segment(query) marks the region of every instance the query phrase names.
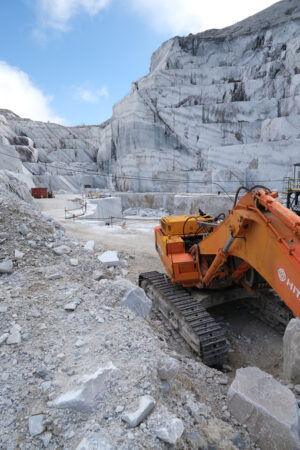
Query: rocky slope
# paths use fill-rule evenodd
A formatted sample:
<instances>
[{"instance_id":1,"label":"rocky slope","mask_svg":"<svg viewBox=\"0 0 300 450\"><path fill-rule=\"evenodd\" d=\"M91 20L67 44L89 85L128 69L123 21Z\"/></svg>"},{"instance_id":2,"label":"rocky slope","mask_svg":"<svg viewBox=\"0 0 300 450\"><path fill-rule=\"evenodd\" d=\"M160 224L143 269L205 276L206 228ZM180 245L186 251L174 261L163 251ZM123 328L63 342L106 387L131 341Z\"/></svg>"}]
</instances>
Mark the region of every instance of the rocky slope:
<instances>
[{"instance_id":1,"label":"rocky slope","mask_svg":"<svg viewBox=\"0 0 300 450\"><path fill-rule=\"evenodd\" d=\"M208 192L219 190L218 183L231 192L240 184L262 183L281 190L283 177L291 175L292 165L299 162L300 88L300 8L298 0L284 0L257 14L224 30L210 30L200 34L174 38L166 42L152 55L150 74L132 84L131 93L114 106L112 119L100 126L68 128L21 119L3 110L0 131L2 137L2 149L21 156L24 162L22 170L37 183L43 182L56 189L76 189L85 182L99 186L107 185L107 177L93 177L94 170L113 175L114 186L121 190L146 191ZM4 165L21 172L20 162L11 160ZM25 141L20 138L26 136L33 141Z\"/></svg>"}]
</instances>

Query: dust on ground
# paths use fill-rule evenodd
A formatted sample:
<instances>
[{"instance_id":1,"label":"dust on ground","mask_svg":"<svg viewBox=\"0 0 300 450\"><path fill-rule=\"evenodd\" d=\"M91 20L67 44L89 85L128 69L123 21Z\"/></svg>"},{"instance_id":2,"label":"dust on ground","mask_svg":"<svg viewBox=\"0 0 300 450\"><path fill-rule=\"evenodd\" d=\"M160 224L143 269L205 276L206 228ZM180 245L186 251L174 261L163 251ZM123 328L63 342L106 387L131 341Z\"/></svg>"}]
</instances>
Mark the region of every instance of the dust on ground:
<instances>
[{"instance_id":1,"label":"dust on ground","mask_svg":"<svg viewBox=\"0 0 300 450\"><path fill-rule=\"evenodd\" d=\"M154 270L162 271L163 267L156 253L154 242L154 227L159 224L159 219L139 218L128 217L121 221L116 221L111 225L100 225L95 221L80 219L65 219L65 208L68 200L78 198L78 195L66 195L62 194L53 199L43 199L35 200L35 204L41 211L63 224L66 230L67 235L74 238L79 241L84 242L90 240L94 240L96 245L101 246L104 251L109 250L123 251L130 254L128 278L133 282L137 282L139 273Z\"/></svg>"}]
</instances>

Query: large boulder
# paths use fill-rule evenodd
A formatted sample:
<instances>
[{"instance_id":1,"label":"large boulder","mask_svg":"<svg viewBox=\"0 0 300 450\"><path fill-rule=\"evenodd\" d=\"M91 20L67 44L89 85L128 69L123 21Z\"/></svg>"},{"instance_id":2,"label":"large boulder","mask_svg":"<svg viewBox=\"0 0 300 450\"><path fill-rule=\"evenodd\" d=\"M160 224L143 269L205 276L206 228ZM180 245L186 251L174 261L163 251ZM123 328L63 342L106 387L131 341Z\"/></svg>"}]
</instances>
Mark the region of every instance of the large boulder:
<instances>
[{"instance_id":1,"label":"large boulder","mask_svg":"<svg viewBox=\"0 0 300 450\"><path fill-rule=\"evenodd\" d=\"M93 200L90 202L96 205L95 211L91 214L85 217L101 219L106 220L113 218L122 219L122 201L120 197L107 197Z\"/></svg>"},{"instance_id":2,"label":"large boulder","mask_svg":"<svg viewBox=\"0 0 300 450\"><path fill-rule=\"evenodd\" d=\"M300 319L292 319L289 323L286 329L283 340L283 357L284 365L283 363L284 375L285 379L296 384L300 384Z\"/></svg>"},{"instance_id":3,"label":"large boulder","mask_svg":"<svg viewBox=\"0 0 300 450\"><path fill-rule=\"evenodd\" d=\"M237 370L235 379L232 383L228 392L229 406L230 411L240 423L246 425L250 433L257 442L262 450L290 450L300 448L299 429L299 412L297 401L294 395L289 389L278 382L270 375L255 367L248 367Z\"/></svg>"}]
</instances>

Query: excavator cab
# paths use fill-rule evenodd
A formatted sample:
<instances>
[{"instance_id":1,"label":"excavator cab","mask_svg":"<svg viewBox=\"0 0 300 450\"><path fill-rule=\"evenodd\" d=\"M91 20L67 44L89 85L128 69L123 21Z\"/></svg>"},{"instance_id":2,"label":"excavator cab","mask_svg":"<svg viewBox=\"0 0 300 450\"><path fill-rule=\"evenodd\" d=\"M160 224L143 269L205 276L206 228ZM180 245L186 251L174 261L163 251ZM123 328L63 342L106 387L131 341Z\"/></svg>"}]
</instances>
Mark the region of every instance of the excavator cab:
<instances>
[{"instance_id":1,"label":"excavator cab","mask_svg":"<svg viewBox=\"0 0 300 450\"><path fill-rule=\"evenodd\" d=\"M286 194L286 198L287 208L293 210L296 214L300 216L300 163L296 163L298 164L294 164L294 171L293 178L288 178L287 181Z\"/></svg>"}]
</instances>

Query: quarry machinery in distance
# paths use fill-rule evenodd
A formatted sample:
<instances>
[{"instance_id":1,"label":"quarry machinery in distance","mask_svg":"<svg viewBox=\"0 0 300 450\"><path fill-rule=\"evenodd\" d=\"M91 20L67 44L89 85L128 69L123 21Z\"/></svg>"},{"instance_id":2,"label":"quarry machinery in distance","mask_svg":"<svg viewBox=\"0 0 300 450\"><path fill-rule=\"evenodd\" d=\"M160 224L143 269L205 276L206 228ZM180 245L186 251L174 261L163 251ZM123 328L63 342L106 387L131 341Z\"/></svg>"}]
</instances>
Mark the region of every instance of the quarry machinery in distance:
<instances>
[{"instance_id":1,"label":"quarry machinery in distance","mask_svg":"<svg viewBox=\"0 0 300 450\"><path fill-rule=\"evenodd\" d=\"M139 284L153 301L155 306L201 358L205 364L212 366L221 366L227 360L227 346L224 331L208 311L209 307L243 297L252 304L269 323L282 329L294 315L300 318L300 217L277 201L278 194L262 186L255 186L250 189L242 187L237 191L233 207L227 216L221 215L215 219L205 214L161 218L161 225L155 228L155 241L156 249L167 273L151 272L140 274ZM191 295L189 288L199 288L201 293L200 300ZM248 192L238 201L239 195L243 189Z\"/></svg>"}]
</instances>

